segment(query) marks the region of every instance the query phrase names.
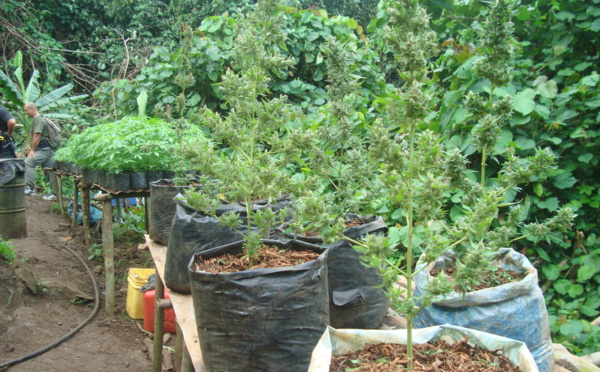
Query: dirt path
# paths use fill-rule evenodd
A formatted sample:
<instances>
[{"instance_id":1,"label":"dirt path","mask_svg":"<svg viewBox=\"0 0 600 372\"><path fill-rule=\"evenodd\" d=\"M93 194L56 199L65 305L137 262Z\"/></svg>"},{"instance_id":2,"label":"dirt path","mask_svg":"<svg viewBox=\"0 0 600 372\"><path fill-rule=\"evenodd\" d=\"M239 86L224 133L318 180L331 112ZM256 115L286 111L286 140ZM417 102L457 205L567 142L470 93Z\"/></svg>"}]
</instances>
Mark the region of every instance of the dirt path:
<instances>
[{"instance_id":1,"label":"dirt path","mask_svg":"<svg viewBox=\"0 0 600 372\"><path fill-rule=\"evenodd\" d=\"M90 277L80 262L61 245L66 245L82 257L93 271L101 293L101 304L97 315L82 329L62 344L35 358L2 370L23 372L56 371L151 371L151 364L143 340L146 336L137 326L125 311L127 291L127 272L130 267L153 267L148 251L137 251L137 242L115 242L116 314L109 317L104 310L104 279L103 264L98 261L87 261L89 253L85 247L82 227L71 228L69 218L50 212L52 202L44 200L39 196L27 196L27 238L13 239L19 259L10 267L0 262L0 363L19 358L44 347L66 334L85 320L94 308L94 292ZM28 289L20 278L24 266L35 275L35 283L43 284L47 288L37 295ZM99 236L94 240L100 242Z\"/></svg>"}]
</instances>

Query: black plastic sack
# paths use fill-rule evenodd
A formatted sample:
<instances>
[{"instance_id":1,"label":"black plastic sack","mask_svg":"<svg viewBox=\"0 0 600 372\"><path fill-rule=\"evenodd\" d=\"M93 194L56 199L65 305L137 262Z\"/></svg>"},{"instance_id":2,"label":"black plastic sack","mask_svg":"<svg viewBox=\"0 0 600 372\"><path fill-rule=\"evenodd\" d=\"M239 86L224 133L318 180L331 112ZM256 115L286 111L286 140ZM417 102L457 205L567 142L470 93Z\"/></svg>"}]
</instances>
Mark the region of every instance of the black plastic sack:
<instances>
[{"instance_id":1,"label":"black plastic sack","mask_svg":"<svg viewBox=\"0 0 600 372\"><path fill-rule=\"evenodd\" d=\"M189 274L192 285L192 295L203 360L207 371L226 371L230 372L269 371L304 372L308 369L313 350L328 324L326 249L300 241L265 241L265 244L276 245L283 249L310 250L321 253L317 260L289 267L256 269L235 273L217 274L195 271L195 262L204 258L217 257L225 253L238 254L242 252L242 241L196 254L192 257L189 267Z\"/></svg>"},{"instance_id":2,"label":"black plastic sack","mask_svg":"<svg viewBox=\"0 0 600 372\"><path fill-rule=\"evenodd\" d=\"M177 186L173 184L172 180L168 179L161 179L150 183L150 195L148 213L149 224L148 231L151 239L163 245L167 245L171 229L171 225L176 209L176 204L175 196L180 193L184 194L187 189L191 186Z\"/></svg>"},{"instance_id":3,"label":"black plastic sack","mask_svg":"<svg viewBox=\"0 0 600 372\"><path fill-rule=\"evenodd\" d=\"M438 299L430 306L423 309L414 320L415 326L420 328L444 324L452 324L498 335L525 343L535 360L540 372L553 372L554 365L548 315L543 294L538 285L537 271L525 256L509 248L502 248L494 261L501 267L527 274L522 280L467 293L464 296L455 292ZM443 256L422 270L415 276L415 296L420 296L426 287L430 277L429 272L435 268L453 267L453 260ZM424 264L420 260L417 265L417 270L423 268Z\"/></svg>"},{"instance_id":4,"label":"black plastic sack","mask_svg":"<svg viewBox=\"0 0 600 372\"><path fill-rule=\"evenodd\" d=\"M0 162L0 186L4 186L10 182L18 175L24 175L25 171L25 166L24 159L2 159Z\"/></svg>"},{"instance_id":5,"label":"black plastic sack","mask_svg":"<svg viewBox=\"0 0 600 372\"><path fill-rule=\"evenodd\" d=\"M7 136L6 132L0 132L0 136L4 136L4 139L0 140L0 159L17 159L16 152L16 147L13 138Z\"/></svg>"},{"instance_id":6,"label":"black plastic sack","mask_svg":"<svg viewBox=\"0 0 600 372\"><path fill-rule=\"evenodd\" d=\"M165 285L171 290L182 293L191 293L187 269L190 259L194 253L205 251L219 246L243 240L243 235L247 234L246 216L247 212L245 205L238 203L223 204L215 211L218 216L231 211L237 212L240 216L242 223L237 232L220 224L217 218L207 215L202 211L192 208L183 200L177 200L175 214L172 221L165 264ZM289 199L281 198L276 203L270 204L266 200L253 202L252 211L268 208L276 210L289 205ZM179 198L184 195L178 195L174 198Z\"/></svg>"},{"instance_id":7,"label":"black plastic sack","mask_svg":"<svg viewBox=\"0 0 600 372\"><path fill-rule=\"evenodd\" d=\"M327 262L328 268L329 303L330 309L330 323L333 328L379 329L387 313L390 300L386 295L384 289L380 287L384 281L377 269L366 267L361 260L363 254L356 251L349 241L343 240L336 243L323 246L329 249ZM362 239L368 234L382 233L387 231L387 226L383 218L376 216L360 216L350 213L346 219L351 220L357 217L365 222L360 225L349 228L344 231L344 235L353 239ZM307 237L297 236L296 239L322 245L321 237Z\"/></svg>"},{"instance_id":8,"label":"black plastic sack","mask_svg":"<svg viewBox=\"0 0 600 372\"><path fill-rule=\"evenodd\" d=\"M106 176L106 181L102 184L106 187L113 191L130 191L130 177L129 173L106 173L105 178Z\"/></svg>"},{"instance_id":9,"label":"black plastic sack","mask_svg":"<svg viewBox=\"0 0 600 372\"><path fill-rule=\"evenodd\" d=\"M147 190L149 187L148 183L146 179L146 173L142 171L143 172L131 172L130 175L130 186L131 190Z\"/></svg>"},{"instance_id":10,"label":"black plastic sack","mask_svg":"<svg viewBox=\"0 0 600 372\"><path fill-rule=\"evenodd\" d=\"M95 175L94 170L90 169L82 169L82 179L85 184L89 185L95 183ZM65 172L68 172L66 168L66 163L60 163L63 167Z\"/></svg>"},{"instance_id":11,"label":"black plastic sack","mask_svg":"<svg viewBox=\"0 0 600 372\"><path fill-rule=\"evenodd\" d=\"M168 177L163 177L163 171L159 171L161 170L157 171L146 171L146 179L148 183L158 181L162 178L166 178Z\"/></svg>"}]
</instances>

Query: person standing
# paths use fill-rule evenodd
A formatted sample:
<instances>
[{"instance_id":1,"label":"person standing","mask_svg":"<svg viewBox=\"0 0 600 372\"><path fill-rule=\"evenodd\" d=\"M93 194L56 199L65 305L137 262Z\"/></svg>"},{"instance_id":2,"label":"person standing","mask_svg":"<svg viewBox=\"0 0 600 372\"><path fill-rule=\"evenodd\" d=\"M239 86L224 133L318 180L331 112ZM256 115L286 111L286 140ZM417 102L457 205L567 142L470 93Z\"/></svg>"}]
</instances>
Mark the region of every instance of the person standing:
<instances>
[{"instance_id":1,"label":"person standing","mask_svg":"<svg viewBox=\"0 0 600 372\"><path fill-rule=\"evenodd\" d=\"M40 115L35 104L31 102L24 105L25 114L32 119L30 134L31 142L25 163L25 179L26 183L25 190L25 194L30 195L35 195L35 168L40 165L44 168L51 168L54 162L53 156L54 152L50 146L48 123L42 115ZM54 189L51 175L49 171L45 171L46 176L49 180L50 185L53 193L43 197L47 200L52 200L56 199L53 191Z\"/></svg>"},{"instance_id":2,"label":"person standing","mask_svg":"<svg viewBox=\"0 0 600 372\"><path fill-rule=\"evenodd\" d=\"M13 141L12 136L16 123L15 119L11 114L4 106L0 104L0 159L7 159L16 158L15 146Z\"/></svg>"}]
</instances>

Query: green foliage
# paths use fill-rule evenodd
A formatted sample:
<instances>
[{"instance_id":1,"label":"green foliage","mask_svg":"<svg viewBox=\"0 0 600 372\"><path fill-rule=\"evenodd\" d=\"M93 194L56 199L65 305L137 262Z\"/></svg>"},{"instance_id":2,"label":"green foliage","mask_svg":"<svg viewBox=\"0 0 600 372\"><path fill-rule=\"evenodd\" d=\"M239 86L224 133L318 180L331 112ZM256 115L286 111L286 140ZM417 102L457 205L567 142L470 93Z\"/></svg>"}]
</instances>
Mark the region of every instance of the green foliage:
<instances>
[{"instance_id":1,"label":"green foliage","mask_svg":"<svg viewBox=\"0 0 600 372\"><path fill-rule=\"evenodd\" d=\"M227 67L234 67L237 62L231 57L236 26L242 16L235 14L206 17L198 29L186 28L183 34L192 33L193 39L186 42L185 37L180 48L176 52L166 47L155 48L147 64L133 82L121 79L104 83L95 93L96 98L122 114L132 114L135 98L143 89L149 93L149 107L157 107L162 111L169 111L165 107L175 105L183 90L176 77L185 66L189 66L187 75L189 84L185 89L186 107L185 115L188 119L198 112L198 108L206 105L212 110L222 110L227 108L218 84ZM377 67L377 54L365 47L363 31L351 17L330 17L323 11L298 10L290 7L284 7L281 26L286 35L284 42L280 47L280 54L294 60L293 67L285 74L271 74L269 86L271 93L285 95L291 103L298 105L304 110L315 110L327 101L325 76L326 68L320 47L330 37L337 39L349 53L355 73L364 79L361 95L366 104L385 89L385 84ZM180 113L172 112L176 119Z\"/></svg>"},{"instance_id":2,"label":"green foliage","mask_svg":"<svg viewBox=\"0 0 600 372\"><path fill-rule=\"evenodd\" d=\"M89 249L90 255L87 260L95 260L99 262L103 262L104 259L103 254L103 248L101 244L97 243L94 243L90 245Z\"/></svg>"},{"instance_id":3,"label":"green foliage","mask_svg":"<svg viewBox=\"0 0 600 372\"><path fill-rule=\"evenodd\" d=\"M145 209L143 206L129 208L127 212L123 214L123 221L115 227L114 232L115 240L118 241L133 242L140 243L144 241L144 235L147 232L146 227Z\"/></svg>"},{"instance_id":4,"label":"green foliage","mask_svg":"<svg viewBox=\"0 0 600 372\"><path fill-rule=\"evenodd\" d=\"M35 290L36 294L41 294L48 293L49 290L47 286L49 283L49 282L42 279L40 282L36 282L35 286Z\"/></svg>"},{"instance_id":5,"label":"green foliage","mask_svg":"<svg viewBox=\"0 0 600 372\"><path fill-rule=\"evenodd\" d=\"M531 220L543 220L558 210L559 205L569 206L576 214L575 231L541 240L531 236L516 243L519 249L527 253L538 265L549 312L556 321L552 328L554 339L566 339L562 333L563 325L571 322L588 321L593 318L585 304L588 299L594 311L598 311L598 294L593 291L578 294L580 286L597 285L592 277L565 287L578 266L577 257L582 254L591 259L598 256L595 238L586 239L594 234L600 200L596 179L598 160L592 149L598 146L597 129L598 122L597 99L599 88L596 67L598 59L596 51L598 40L594 35L599 19L596 1L560 1L523 1L514 18L514 39L498 46L515 48L515 55L505 66L515 66L512 72L513 80L505 87L492 90L492 86L472 71L470 67L486 49L484 41L479 39L481 27L480 19L488 19L489 11L477 2L455 4L438 11L440 15L434 23L435 29L448 40L445 44L448 48L438 60L437 76L445 89L441 103L439 127L451 143L458 144L462 150L471 153L475 150L469 144L470 131L474 126L462 97L469 91L481 94L492 94L494 99L508 94L512 96L514 112L509 121L501 126L501 139L491 155L501 163L505 162L509 153L530 156L537 146L549 147L557 155L557 169L551 172L547 183L537 178L513 197L525 201L523 216ZM571 351L580 353L586 346L574 346L579 342L592 342L594 337L569 339ZM560 304L569 303L570 311L563 312ZM495 171L498 167L490 163L489 172ZM435 9L431 1L429 9Z\"/></svg>"},{"instance_id":6,"label":"green foliage","mask_svg":"<svg viewBox=\"0 0 600 372\"><path fill-rule=\"evenodd\" d=\"M64 107L68 107L75 103L80 102L88 96L82 95L63 97L73 89L73 84L68 84L43 94L40 85L40 75L39 71L34 69L27 83L25 78L22 53L18 50L12 62L14 80L0 70L0 85L4 98L8 100L6 106L12 113L19 123L23 123L23 130L17 130L18 137L16 141L17 145L21 147L26 145L26 139L29 135L30 122L24 113L23 108L26 103L31 102L35 103L39 112L58 121L72 120L75 116L71 114L61 114L52 112Z\"/></svg>"},{"instance_id":7,"label":"green foliage","mask_svg":"<svg viewBox=\"0 0 600 372\"><path fill-rule=\"evenodd\" d=\"M525 223L519 201L513 201L517 185L542 180L554 169L555 155L548 149L538 149L530 156L515 156L514 151L498 152L497 147L502 131L512 113L512 100L508 97L495 98L494 93L510 81L510 72L505 66L510 57L510 48L502 49L500 56L493 48L494 44L507 44L511 35L511 1L497 1L493 3L482 26L483 39L481 53L464 71L471 81L487 84L487 91L462 91L460 97L464 99L465 119L472 123L470 137L465 140L467 156L451 141L446 141L435 132L439 89L431 79L431 57L436 50L435 33L430 30L426 12L413 1L387 2L388 22L383 31L387 38L387 44L393 54L403 83L396 91L376 100L381 112L370 133L370 155L379 161L381 193L395 209L392 215L396 223L386 236L368 236L364 242L353 241L359 251L364 252L367 264L380 270L392 301L392 306L407 317L408 351L412 342L412 321L422 308L430 305L436 297L448 293L453 287L443 274L435 279L418 299L412 296L414 253L422 250L420 261L425 265L438 259L442 252L451 255L457 265L453 283L461 294L470 291L474 284L480 283L485 272L493 271L492 262L498 248L511 245L517 240L533 237L538 240L549 239L555 231L563 232L570 229L574 215L570 208L558 209L555 216L540 223ZM490 157L501 155L505 156L501 164L489 169ZM396 287L400 274L407 279L407 290ZM394 251L404 251L404 260L390 261ZM468 168L470 154L481 164L475 169ZM412 370L412 354L408 353L408 369ZM446 217L453 206L455 210L450 220ZM400 300L405 290L406 299Z\"/></svg>"},{"instance_id":8,"label":"green foliage","mask_svg":"<svg viewBox=\"0 0 600 372\"><path fill-rule=\"evenodd\" d=\"M73 135L64 147L58 150L55 156L56 160L62 161L73 162L84 169L100 169L115 173L151 170L165 170L174 169L178 164L178 158L172 155L177 154L180 144L177 132L166 123L159 119L127 117L119 121L89 128L81 134ZM189 127L184 134L185 142L203 136L203 132L196 127Z\"/></svg>"},{"instance_id":9,"label":"green foliage","mask_svg":"<svg viewBox=\"0 0 600 372\"><path fill-rule=\"evenodd\" d=\"M52 203L50 206L50 211L51 213L60 214L61 212L61 210L60 203Z\"/></svg>"},{"instance_id":10,"label":"green foliage","mask_svg":"<svg viewBox=\"0 0 600 372\"><path fill-rule=\"evenodd\" d=\"M267 214L252 211L252 201L266 199L271 202L301 185L289 176L284 169L302 147L310 146L310 142L305 139L300 131L290 132L285 136L283 130L294 114L291 106L284 97L269 97L270 76L284 76L292 61L279 54L286 37L281 31L282 20L277 0L265 0L258 3L257 10L244 17L237 23L234 47L235 71L229 68L221 78L222 82L219 87L230 110L225 118L206 106L202 112L202 122L211 132L212 140L202 140L185 149L190 161L207 176L213 178L215 185L207 185L197 194L186 195L190 201L206 213L213 214L216 205L215 194L228 200L245 202L247 212L247 233L244 237L244 248L252 266L261 244L260 237L267 236L276 216L272 213ZM237 213L228 213L218 217L222 224L236 230L242 223ZM262 227L258 233L251 230L252 226ZM212 193L213 186L217 188L218 193Z\"/></svg>"},{"instance_id":11,"label":"green foliage","mask_svg":"<svg viewBox=\"0 0 600 372\"><path fill-rule=\"evenodd\" d=\"M16 253L13 245L11 240L5 240L0 234L0 262L5 262L9 265L13 263L16 257Z\"/></svg>"},{"instance_id":12,"label":"green foliage","mask_svg":"<svg viewBox=\"0 0 600 372\"><path fill-rule=\"evenodd\" d=\"M484 164L462 178L491 187L500 184L510 174L499 173L505 163L510 168L530 167L526 158L535 157L538 148L549 148L556 156L556 166L545 181L531 173L526 185L509 191L504 202L523 201L518 214L500 211L493 225L502 228L505 221L544 221L566 205L576 213L575 231L543 239L528 234L545 226L533 224L520 228L527 237L512 243L537 264L553 325L553 338L566 343L572 352L587 353L597 336L587 325L598 309L597 277L590 265L599 255L595 234L600 205L599 160L594 150L598 145L599 102L598 49L599 12L597 0L522 0L512 17L514 34L506 41L494 41L511 29L507 14L492 15L487 2L476 1L426 0L421 2L431 16L431 27L440 39L428 85L422 90L431 96L428 108L431 112L418 127L442 134L442 142L430 141L432 151L421 154L435 160L435 150L459 148L470 164ZM149 94L149 108L169 121L179 139L188 122L198 122L203 105L226 115L230 109L220 87L226 70L239 71L233 54L235 29L247 11L256 7L251 0L106 1L68 0L60 2L3 0L0 14L6 20L0 33L5 46L0 65L4 77L0 81L5 100L11 101L35 79L42 93L73 83L75 93L94 91L99 104L84 106L63 96L43 109L60 122L67 135L78 133L110 116L114 120L137 113L136 99L144 89ZM277 133L310 129L320 133L312 137L330 158L359 149L326 141L322 129L340 127L334 105L341 106L326 88L330 83L324 44L333 36L347 54L348 71L359 80L358 92L344 104L351 112L347 119L354 124L352 136L368 141L368 129L376 117L386 118L383 112L370 109L373 101L378 107L402 96L388 93L388 88L404 86L409 77L400 75L392 48L411 46L388 39L386 25L392 22L386 1L364 1L322 1L312 10L302 10L315 2L289 0L279 15L286 38L277 52L293 60L293 66L284 73L268 72L268 90L260 99L284 96L299 108ZM401 222L406 209L397 207L396 196L407 197L398 188L393 195L371 197L364 190L358 200L342 198L362 205L360 198L370 201L372 210L392 221ZM317 175L316 161L323 161L306 153L277 166L294 180L308 181ZM477 214L460 206L465 195L435 183L430 192L444 192L448 224ZM330 197L335 187L354 166L361 175L364 163L355 158L350 167L331 166L325 183L318 182L314 199ZM507 121L494 122L477 113L488 112L508 94L513 112ZM407 225L391 223L389 241L379 249L407 240ZM484 155L475 144L494 131L499 131L498 141L489 141ZM511 66L512 81L504 85L492 75ZM218 139L213 148L224 158L235 154ZM412 240L420 244L426 237L424 226L418 225ZM18 50L23 52L21 74L23 85L15 74ZM405 134L388 120L384 125L400 140ZM494 34L486 33L485 19L499 26ZM402 251L388 259L393 264L407 259ZM194 36L191 45L181 39L187 32ZM19 114L22 104L16 101L12 114ZM182 85L182 77L192 72L192 78ZM418 186L435 179L419 180ZM73 147L67 157L80 150Z\"/></svg>"},{"instance_id":13,"label":"green foliage","mask_svg":"<svg viewBox=\"0 0 600 372\"><path fill-rule=\"evenodd\" d=\"M338 218L345 219L348 213L363 213L368 209L369 201L377 196L375 177L378 170L377 165L370 161L366 150L370 139L367 133L367 118L369 114L363 107L365 103L360 95L361 80L352 61L351 54L344 44L331 37L322 47L320 53L324 56L326 67L326 89L329 101L314 114L308 116L304 122L305 130L316 144L304 152L301 162L302 179L316 186L317 190L306 197L298 200L295 212L296 221L292 227L295 232L304 231L319 231L326 241L331 234L335 240L337 236L330 229L336 230L331 225L337 222Z\"/></svg>"}]
</instances>

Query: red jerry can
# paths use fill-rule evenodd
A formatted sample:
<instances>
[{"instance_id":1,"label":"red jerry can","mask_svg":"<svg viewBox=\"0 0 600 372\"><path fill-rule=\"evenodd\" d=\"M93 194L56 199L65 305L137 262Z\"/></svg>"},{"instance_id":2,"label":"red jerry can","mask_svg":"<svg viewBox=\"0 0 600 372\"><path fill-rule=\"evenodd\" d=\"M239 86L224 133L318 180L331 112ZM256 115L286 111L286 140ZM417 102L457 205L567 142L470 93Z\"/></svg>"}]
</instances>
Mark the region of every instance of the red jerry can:
<instances>
[{"instance_id":1,"label":"red jerry can","mask_svg":"<svg viewBox=\"0 0 600 372\"><path fill-rule=\"evenodd\" d=\"M149 332L154 333L154 326L155 304L155 290L148 290L143 295L144 324L144 329ZM169 333L176 333L176 321L174 309L173 308L165 310L164 323L164 332ZM164 298L166 299L170 298L166 288L165 287Z\"/></svg>"}]
</instances>

